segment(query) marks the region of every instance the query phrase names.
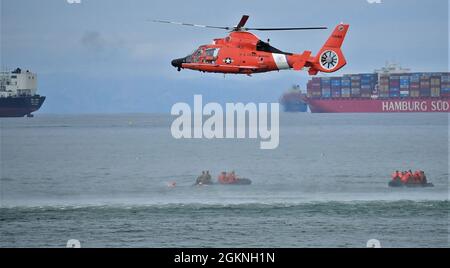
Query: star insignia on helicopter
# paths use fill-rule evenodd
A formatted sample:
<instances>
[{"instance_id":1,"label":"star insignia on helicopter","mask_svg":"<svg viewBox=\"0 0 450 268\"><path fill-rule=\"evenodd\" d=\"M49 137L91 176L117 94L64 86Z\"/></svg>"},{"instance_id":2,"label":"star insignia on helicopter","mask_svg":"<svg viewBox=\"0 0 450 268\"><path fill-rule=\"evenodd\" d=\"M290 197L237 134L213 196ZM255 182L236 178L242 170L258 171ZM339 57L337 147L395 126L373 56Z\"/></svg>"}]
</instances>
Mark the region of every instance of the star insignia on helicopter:
<instances>
[{"instance_id":1,"label":"star insignia on helicopter","mask_svg":"<svg viewBox=\"0 0 450 268\"><path fill-rule=\"evenodd\" d=\"M224 63L229 64L230 64L234 61L232 59L228 57L229 58L224 59Z\"/></svg>"}]
</instances>

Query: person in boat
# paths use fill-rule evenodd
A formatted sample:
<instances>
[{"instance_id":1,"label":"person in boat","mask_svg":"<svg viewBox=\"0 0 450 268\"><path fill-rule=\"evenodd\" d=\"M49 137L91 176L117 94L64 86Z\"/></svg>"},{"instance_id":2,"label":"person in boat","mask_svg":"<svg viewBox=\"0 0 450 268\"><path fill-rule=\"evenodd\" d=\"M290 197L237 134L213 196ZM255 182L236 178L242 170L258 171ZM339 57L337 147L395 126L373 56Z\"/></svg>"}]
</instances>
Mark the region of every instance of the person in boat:
<instances>
[{"instance_id":1,"label":"person in boat","mask_svg":"<svg viewBox=\"0 0 450 268\"><path fill-rule=\"evenodd\" d=\"M420 175L421 181L422 184L426 184L428 183L427 178L424 171L420 171Z\"/></svg>"},{"instance_id":2,"label":"person in boat","mask_svg":"<svg viewBox=\"0 0 450 268\"><path fill-rule=\"evenodd\" d=\"M411 176L409 172L403 172L402 174L401 181L405 184L409 183L409 182L411 178Z\"/></svg>"},{"instance_id":3,"label":"person in boat","mask_svg":"<svg viewBox=\"0 0 450 268\"><path fill-rule=\"evenodd\" d=\"M237 179L234 171L233 171L227 175L227 182L229 183L233 183L237 181Z\"/></svg>"},{"instance_id":4,"label":"person in boat","mask_svg":"<svg viewBox=\"0 0 450 268\"><path fill-rule=\"evenodd\" d=\"M225 172L221 172L221 173L218 178L219 182L222 183L226 183L227 175L227 173Z\"/></svg>"},{"instance_id":5,"label":"person in boat","mask_svg":"<svg viewBox=\"0 0 450 268\"><path fill-rule=\"evenodd\" d=\"M414 172L413 174L412 170L410 170L408 171L409 177L409 183L415 183Z\"/></svg>"},{"instance_id":6,"label":"person in boat","mask_svg":"<svg viewBox=\"0 0 450 268\"><path fill-rule=\"evenodd\" d=\"M400 180L401 180L401 174L398 170L396 171L392 174L392 179L393 181Z\"/></svg>"},{"instance_id":7,"label":"person in boat","mask_svg":"<svg viewBox=\"0 0 450 268\"><path fill-rule=\"evenodd\" d=\"M400 178L403 183L405 182L405 173L403 170L401 173L401 177Z\"/></svg>"},{"instance_id":8,"label":"person in boat","mask_svg":"<svg viewBox=\"0 0 450 268\"><path fill-rule=\"evenodd\" d=\"M428 183L426 175L424 171L418 170L414 172L411 170L407 171L400 172L398 171L392 173L392 182L397 182L398 179L403 185L420 185L427 186L431 185L432 187L432 184Z\"/></svg>"},{"instance_id":9,"label":"person in boat","mask_svg":"<svg viewBox=\"0 0 450 268\"><path fill-rule=\"evenodd\" d=\"M212 182L212 178L209 171L206 171L205 178L206 183L211 183Z\"/></svg>"},{"instance_id":10,"label":"person in boat","mask_svg":"<svg viewBox=\"0 0 450 268\"><path fill-rule=\"evenodd\" d=\"M205 171L202 171L202 175L199 176L196 181L196 184L203 184L205 179L206 174Z\"/></svg>"},{"instance_id":11,"label":"person in boat","mask_svg":"<svg viewBox=\"0 0 450 268\"><path fill-rule=\"evenodd\" d=\"M420 171L418 170L416 171L415 171L413 176L414 180L414 183L419 184L420 184L424 181L422 181L422 177Z\"/></svg>"},{"instance_id":12,"label":"person in boat","mask_svg":"<svg viewBox=\"0 0 450 268\"><path fill-rule=\"evenodd\" d=\"M426 184L427 182L425 177L425 173L424 172L420 170L416 170L414 173L414 183L421 184Z\"/></svg>"}]
</instances>

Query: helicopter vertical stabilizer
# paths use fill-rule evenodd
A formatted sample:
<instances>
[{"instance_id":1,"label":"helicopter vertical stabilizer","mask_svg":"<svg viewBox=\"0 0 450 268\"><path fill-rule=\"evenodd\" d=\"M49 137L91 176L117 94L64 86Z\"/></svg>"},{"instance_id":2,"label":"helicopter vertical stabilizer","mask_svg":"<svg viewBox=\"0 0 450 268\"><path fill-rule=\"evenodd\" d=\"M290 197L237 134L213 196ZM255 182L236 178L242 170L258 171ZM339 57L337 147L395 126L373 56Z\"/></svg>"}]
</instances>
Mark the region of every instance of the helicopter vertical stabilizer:
<instances>
[{"instance_id":1,"label":"helicopter vertical stabilizer","mask_svg":"<svg viewBox=\"0 0 450 268\"><path fill-rule=\"evenodd\" d=\"M335 29L332 34L327 41L320 51L310 62L311 67L309 71L309 75L314 75L320 72L331 73L337 71L346 65L346 60L341 49L343 43L349 28L349 24L339 24Z\"/></svg>"}]
</instances>

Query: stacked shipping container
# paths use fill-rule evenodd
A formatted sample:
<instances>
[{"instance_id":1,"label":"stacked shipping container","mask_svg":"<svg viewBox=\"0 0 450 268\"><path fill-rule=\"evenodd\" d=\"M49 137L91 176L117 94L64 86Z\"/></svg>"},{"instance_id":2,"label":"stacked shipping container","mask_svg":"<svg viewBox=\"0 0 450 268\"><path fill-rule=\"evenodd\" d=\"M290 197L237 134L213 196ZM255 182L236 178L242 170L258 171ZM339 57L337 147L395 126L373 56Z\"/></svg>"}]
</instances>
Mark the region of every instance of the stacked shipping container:
<instances>
[{"instance_id":1,"label":"stacked shipping container","mask_svg":"<svg viewBox=\"0 0 450 268\"><path fill-rule=\"evenodd\" d=\"M441 79L442 75L440 74L432 74L431 77L430 82L430 86L431 90L430 91L431 97L438 97L440 96L441 86Z\"/></svg>"},{"instance_id":2,"label":"stacked shipping container","mask_svg":"<svg viewBox=\"0 0 450 268\"><path fill-rule=\"evenodd\" d=\"M344 98L350 98L351 96L351 79L348 77L343 77L341 80L341 97Z\"/></svg>"},{"instance_id":3,"label":"stacked shipping container","mask_svg":"<svg viewBox=\"0 0 450 268\"><path fill-rule=\"evenodd\" d=\"M431 97L435 98L440 97L450 97L450 73L415 73L393 74L380 74L375 73L369 74L345 75L341 77L314 78L308 82L307 89L309 98L370 98L375 95L381 98L410 98Z\"/></svg>"},{"instance_id":4,"label":"stacked shipping container","mask_svg":"<svg viewBox=\"0 0 450 268\"><path fill-rule=\"evenodd\" d=\"M390 89L389 84L390 76L388 75L382 74L384 75L380 75L379 80L378 87L378 91L379 95L381 98L385 98L389 97L389 91Z\"/></svg>"},{"instance_id":5,"label":"stacked shipping container","mask_svg":"<svg viewBox=\"0 0 450 268\"><path fill-rule=\"evenodd\" d=\"M410 97L416 98L420 97L420 90L421 86L420 81L421 74L411 74L410 77Z\"/></svg>"},{"instance_id":6,"label":"stacked shipping container","mask_svg":"<svg viewBox=\"0 0 450 268\"><path fill-rule=\"evenodd\" d=\"M450 97L450 75L448 74L441 76L441 96L448 97Z\"/></svg>"},{"instance_id":7,"label":"stacked shipping container","mask_svg":"<svg viewBox=\"0 0 450 268\"><path fill-rule=\"evenodd\" d=\"M329 78L322 78L321 83L322 87L321 88L322 97L325 98L331 98L331 79Z\"/></svg>"},{"instance_id":8,"label":"stacked shipping container","mask_svg":"<svg viewBox=\"0 0 450 268\"><path fill-rule=\"evenodd\" d=\"M421 74L420 83L420 97L429 97L431 96L430 79L430 74Z\"/></svg>"},{"instance_id":9,"label":"stacked shipping container","mask_svg":"<svg viewBox=\"0 0 450 268\"><path fill-rule=\"evenodd\" d=\"M321 98L322 96L321 78L314 78L308 82L307 87L308 97L317 98Z\"/></svg>"},{"instance_id":10,"label":"stacked shipping container","mask_svg":"<svg viewBox=\"0 0 450 268\"><path fill-rule=\"evenodd\" d=\"M342 78L341 78L336 77L331 79L331 94L332 98L340 98L342 94Z\"/></svg>"},{"instance_id":11,"label":"stacked shipping container","mask_svg":"<svg viewBox=\"0 0 450 268\"><path fill-rule=\"evenodd\" d=\"M376 88L376 86L378 78L376 74L361 74L361 97L366 98L370 98L373 94Z\"/></svg>"}]
</instances>

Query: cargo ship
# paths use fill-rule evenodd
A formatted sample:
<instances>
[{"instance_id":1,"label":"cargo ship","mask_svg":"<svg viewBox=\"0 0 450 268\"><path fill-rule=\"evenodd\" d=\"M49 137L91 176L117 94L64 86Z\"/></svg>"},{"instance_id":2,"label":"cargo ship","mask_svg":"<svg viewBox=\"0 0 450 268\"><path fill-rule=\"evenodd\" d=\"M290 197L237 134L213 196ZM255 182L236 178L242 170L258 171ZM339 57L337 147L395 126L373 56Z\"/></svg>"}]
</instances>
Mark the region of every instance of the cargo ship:
<instances>
[{"instance_id":1,"label":"cargo ship","mask_svg":"<svg viewBox=\"0 0 450 268\"><path fill-rule=\"evenodd\" d=\"M308 107L306 102L305 101L306 94L302 92L299 85L294 85L288 92L284 93L282 97L280 99L280 103L283 107L285 112L307 112Z\"/></svg>"},{"instance_id":2,"label":"cargo ship","mask_svg":"<svg viewBox=\"0 0 450 268\"><path fill-rule=\"evenodd\" d=\"M13 71L9 72L0 72L0 117L25 117L23 116L33 117L32 113L40 109L46 98L37 94L37 75L29 71L22 71L19 67Z\"/></svg>"},{"instance_id":3,"label":"cargo ship","mask_svg":"<svg viewBox=\"0 0 450 268\"><path fill-rule=\"evenodd\" d=\"M372 73L358 74L351 74L340 77L328 77L312 78L307 84L307 95L304 99L308 105L312 113L446 113L450 112L450 73L446 72L438 72L434 73L428 72L415 73L408 69L404 69L395 64L387 64L385 67Z\"/></svg>"}]
</instances>

